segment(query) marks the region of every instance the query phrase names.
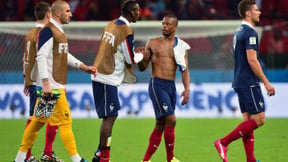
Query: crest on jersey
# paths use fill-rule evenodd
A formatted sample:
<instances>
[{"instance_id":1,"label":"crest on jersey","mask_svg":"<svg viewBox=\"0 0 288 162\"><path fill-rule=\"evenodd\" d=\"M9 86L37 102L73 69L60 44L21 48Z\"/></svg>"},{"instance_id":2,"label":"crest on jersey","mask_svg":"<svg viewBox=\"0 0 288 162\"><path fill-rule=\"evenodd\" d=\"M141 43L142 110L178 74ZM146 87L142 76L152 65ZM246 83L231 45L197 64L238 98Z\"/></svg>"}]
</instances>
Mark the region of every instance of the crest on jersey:
<instances>
[{"instance_id":1,"label":"crest on jersey","mask_svg":"<svg viewBox=\"0 0 288 162\"><path fill-rule=\"evenodd\" d=\"M256 45L256 37L249 37L249 44L252 45Z\"/></svg>"}]
</instances>

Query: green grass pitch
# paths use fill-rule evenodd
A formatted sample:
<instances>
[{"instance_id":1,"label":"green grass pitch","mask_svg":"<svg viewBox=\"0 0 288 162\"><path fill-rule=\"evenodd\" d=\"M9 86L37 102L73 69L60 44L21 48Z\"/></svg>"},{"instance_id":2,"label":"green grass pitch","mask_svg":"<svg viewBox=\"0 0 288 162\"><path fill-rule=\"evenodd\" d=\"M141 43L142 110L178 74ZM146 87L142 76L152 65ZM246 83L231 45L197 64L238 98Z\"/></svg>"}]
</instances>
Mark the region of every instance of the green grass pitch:
<instances>
[{"instance_id":1,"label":"green grass pitch","mask_svg":"<svg viewBox=\"0 0 288 162\"><path fill-rule=\"evenodd\" d=\"M215 119L185 119L179 118L177 120L175 144L175 155L183 162L221 162L214 147L214 140L225 135L239 123L242 119L225 119L221 118ZM154 119L140 119L135 118L131 119L119 119L115 122L112 139L111 162L140 162L143 157L147 147L150 134L154 126ZM288 162L288 153L288 119L267 119L265 125L255 131L255 156L262 162ZM0 162L12 162L17 154L18 148L21 142L26 119L19 120L0 120ZM90 161L94 152L98 145L99 129L101 121L98 119L73 119L73 129L79 154ZM228 160L232 162L245 162L245 155L241 139L230 144L228 152ZM43 127L40 132L33 146L32 152L38 159L43 149L45 140L44 137L46 127ZM58 134L57 135L53 147L57 155L66 161L71 161ZM152 158L152 162L165 162L166 158L164 140L163 138L160 146Z\"/></svg>"}]
</instances>

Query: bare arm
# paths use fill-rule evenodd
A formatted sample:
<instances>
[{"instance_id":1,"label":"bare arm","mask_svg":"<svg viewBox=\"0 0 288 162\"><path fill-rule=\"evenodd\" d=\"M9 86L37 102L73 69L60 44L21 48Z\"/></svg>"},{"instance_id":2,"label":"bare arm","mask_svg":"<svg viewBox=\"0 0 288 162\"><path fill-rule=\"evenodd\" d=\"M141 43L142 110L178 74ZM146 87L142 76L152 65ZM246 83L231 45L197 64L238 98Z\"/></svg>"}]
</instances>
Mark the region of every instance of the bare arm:
<instances>
[{"instance_id":1,"label":"bare arm","mask_svg":"<svg viewBox=\"0 0 288 162\"><path fill-rule=\"evenodd\" d=\"M95 76L97 75L97 71L96 67L92 66L88 66L84 63L79 60L70 53L68 53L67 56L68 65L75 68L79 69Z\"/></svg>"},{"instance_id":2,"label":"bare arm","mask_svg":"<svg viewBox=\"0 0 288 162\"><path fill-rule=\"evenodd\" d=\"M257 58L257 54L255 50L254 49L250 49L245 52L247 52L247 56L248 62L251 68L254 73L264 84L265 88L267 92L267 95L271 96L275 95L275 90L274 88L266 77Z\"/></svg>"},{"instance_id":3,"label":"bare arm","mask_svg":"<svg viewBox=\"0 0 288 162\"><path fill-rule=\"evenodd\" d=\"M54 40L52 32L50 28L45 28L43 29L42 29L39 35L38 46L38 50L36 58L37 63L38 67L38 73L43 85L42 88L43 93L43 97L53 97L52 90L48 77L48 71L47 58L49 54L53 49L53 42ZM49 37L49 39L46 39L47 34ZM41 45L40 43L41 41ZM42 43L43 42L45 43Z\"/></svg>"},{"instance_id":4,"label":"bare arm","mask_svg":"<svg viewBox=\"0 0 288 162\"><path fill-rule=\"evenodd\" d=\"M138 66L140 71L144 71L147 67L151 58L152 53L151 49L150 40L148 40L145 47L144 57L142 61L138 63Z\"/></svg>"},{"instance_id":5,"label":"bare arm","mask_svg":"<svg viewBox=\"0 0 288 162\"><path fill-rule=\"evenodd\" d=\"M23 53L22 64L23 71L24 83L24 87L23 91L26 96L30 96L29 87L26 83L26 77L30 77L28 76L26 76L26 64L27 64L29 63L25 61L25 52ZM30 49L27 49L27 53L29 50ZM26 45L25 46L26 48Z\"/></svg>"},{"instance_id":6,"label":"bare arm","mask_svg":"<svg viewBox=\"0 0 288 162\"><path fill-rule=\"evenodd\" d=\"M96 67L92 66L87 66L86 64L82 63L81 65L80 63L79 69L80 69L86 72L87 73L95 75L94 76L94 78L97 74L97 70Z\"/></svg>"},{"instance_id":7,"label":"bare arm","mask_svg":"<svg viewBox=\"0 0 288 162\"><path fill-rule=\"evenodd\" d=\"M190 94L190 77L188 65L188 53L186 50L185 59L186 64L186 68L182 73L182 82L184 86L184 90L181 95L180 97L184 96L183 97L183 99L181 103L183 105L187 103L188 103Z\"/></svg>"}]
</instances>

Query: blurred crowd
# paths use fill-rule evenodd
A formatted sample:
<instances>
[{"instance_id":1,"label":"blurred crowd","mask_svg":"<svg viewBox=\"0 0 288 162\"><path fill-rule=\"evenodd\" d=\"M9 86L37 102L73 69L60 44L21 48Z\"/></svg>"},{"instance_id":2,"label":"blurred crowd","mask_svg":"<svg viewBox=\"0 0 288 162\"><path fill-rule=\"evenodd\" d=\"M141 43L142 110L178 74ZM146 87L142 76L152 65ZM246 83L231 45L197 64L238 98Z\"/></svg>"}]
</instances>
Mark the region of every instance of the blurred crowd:
<instances>
[{"instance_id":1,"label":"blurred crowd","mask_svg":"<svg viewBox=\"0 0 288 162\"><path fill-rule=\"evenodd\" d=\"M237 12L237 6L240 0L138 0L141 10L141 20L161 20L163 16L169 13L173 13L181 20L231 20L240 19ZM256 0L257 5L262 13L260 23L259 25L263 27L262 37L260 43L260 54L288 54L288 46L284 44L288 44L288 0ZM73 15L72 19L75 21L108 21L117 18L120 14L120 6L121 0L66 0L70 4ZM0 0L0 21L34 21L34 8L35 4L41 1L46 1L51 4L56 0ZM212 41L208 38L197 38L196 42L208 42L208 45L204 49L198 48L202 51L193 51L196 53L208 51L207 53L211 52L209 42ZM230 38L227 42L231 42Z\"/></svg>"},{"instance_id":2,"label":"blurred crowd","mask_svg":"<svg viewBox=\"0 0 288 162\"><path fill-rule=\"evenodd\" d=\"M174 13L181 20L189 20L234 19L239 19L237 11L237 5L240 0L138 0L141 8L141 20L161 20L163 16L168 13ZM73 15L73 20L78 21L105 20L110 20L116 18L120 13L120 8L119 8L121 0L65 0L70 3L70 4ZM0 21L34 21L34 16L33 9L36 3L42 0L0 0ZM264 24L271 23L271 19L287 19L288 13L288 0L256 0L258 6L263 12L262 18ZM45 0L51 4L56 0Z\"/></svg>"}]
</instances>

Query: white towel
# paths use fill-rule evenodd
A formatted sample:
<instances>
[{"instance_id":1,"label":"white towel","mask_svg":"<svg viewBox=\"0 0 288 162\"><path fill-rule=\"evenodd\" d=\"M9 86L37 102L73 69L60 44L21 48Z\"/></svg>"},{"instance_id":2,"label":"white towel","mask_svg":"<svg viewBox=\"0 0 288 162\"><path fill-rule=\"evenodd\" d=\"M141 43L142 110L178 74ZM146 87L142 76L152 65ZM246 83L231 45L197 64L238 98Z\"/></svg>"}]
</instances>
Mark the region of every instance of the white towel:
<instances>
[{"instance_id":1,"label":"white towel","mask_svg":"<svg viewBox=\"0 0 288 162\"><path fill-rule=\"evenodd\" d=\"M185 58L186 51L190 49L190 46L184 41L177 37L175 37L175 43L173 49L174 53L174 57L177 64L180 70L180 71L184 71L186 69L186 65Z\"/></svg>"},{"instance_id":2,"label":"white towel","mask_svg":"<svg viewBox=\"0 0 288 162\"><path fill-rule=\"evenodd\" d=\"M136 53L135 51L134 56L134 62L137 63L138 63L143 60L144 56L142 53Z\"/></svg>"}]
</instances>

